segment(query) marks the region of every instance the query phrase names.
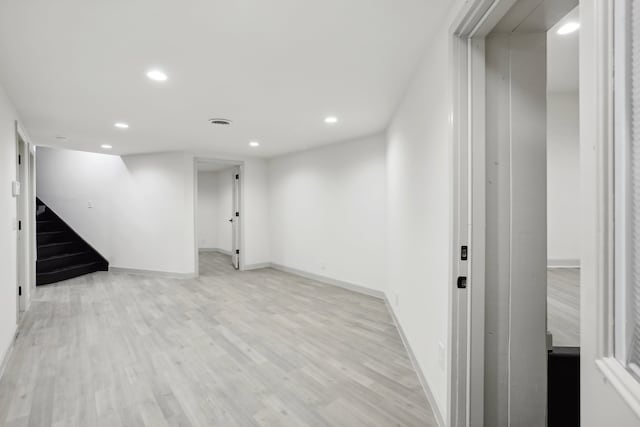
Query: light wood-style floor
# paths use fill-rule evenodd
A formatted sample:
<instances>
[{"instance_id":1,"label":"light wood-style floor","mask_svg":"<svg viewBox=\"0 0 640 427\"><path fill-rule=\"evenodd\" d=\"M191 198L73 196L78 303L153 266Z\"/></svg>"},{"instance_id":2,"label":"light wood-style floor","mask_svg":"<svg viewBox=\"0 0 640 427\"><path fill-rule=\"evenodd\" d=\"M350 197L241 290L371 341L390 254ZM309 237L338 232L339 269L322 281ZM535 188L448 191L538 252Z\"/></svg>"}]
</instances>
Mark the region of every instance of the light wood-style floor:
<instances>
[{"instance_id":1,"label":"light wood-style floor","mask_svg":"<svg viewBox=\"0 0 640 427\"><path fill-rule=\"evenodd\" d=\"M325 426L436 426L434 418L397 331L382 301L269 269L246 272L234 272L226 255L201 253L201 278L193 280L175 280L102 272L37 289L30 311L26 314L15 347L0 382L0 425L5 426Z\"/></svg>"},{"instance_id":2,"label":"light wood-style floor","mask_svg":"<svg viewBox=\"0 0 640 427\"><path fill-rule=\"evenodd\" d=\"M580 346L580 270L572 268L553 268L548 270L548 289L547 308L548 330L553 334L553 346Z\"/></svg>"}]
</instances>

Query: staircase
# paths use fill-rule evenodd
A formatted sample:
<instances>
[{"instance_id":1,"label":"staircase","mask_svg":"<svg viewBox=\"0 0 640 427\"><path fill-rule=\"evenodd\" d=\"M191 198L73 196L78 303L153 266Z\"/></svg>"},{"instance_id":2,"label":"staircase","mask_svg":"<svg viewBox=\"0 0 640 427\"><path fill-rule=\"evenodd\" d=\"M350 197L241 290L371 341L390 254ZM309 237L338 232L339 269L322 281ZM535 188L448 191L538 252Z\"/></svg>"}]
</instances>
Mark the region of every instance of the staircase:
<instances>
[{"instance_id":1,"label":"staircase","mask_svg":"<svg viewBox=\"0 0 640 427\"><path fill-rule=\"evenodd\" d=\"M108 271L108 261L103 257L75 232L57 215L39 199L36 199L37 247L36 278L36 286L54 283L98 271Z\"/></svg>"}]
</instances>

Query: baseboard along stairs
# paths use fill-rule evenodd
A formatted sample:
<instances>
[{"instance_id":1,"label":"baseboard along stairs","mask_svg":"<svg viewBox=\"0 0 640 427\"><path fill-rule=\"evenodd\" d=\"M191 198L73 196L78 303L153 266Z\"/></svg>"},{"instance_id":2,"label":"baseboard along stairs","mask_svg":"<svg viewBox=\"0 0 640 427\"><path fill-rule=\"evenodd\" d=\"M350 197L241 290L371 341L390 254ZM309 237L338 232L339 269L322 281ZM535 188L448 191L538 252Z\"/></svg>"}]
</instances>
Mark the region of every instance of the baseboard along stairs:
<instances>
[{"instance_id":1,"label":"baseboard along stairs","mask_svg":"<svg viewBox=\"0 0 640 427\"><path fill-rule=\"evenodd\" d=\"M108 261L84 240L54 212L37 197L36 202L37 248L36 281L37 286L49 284L69 279L94 272L108 270Z\"/></svg>"}]
</instances>

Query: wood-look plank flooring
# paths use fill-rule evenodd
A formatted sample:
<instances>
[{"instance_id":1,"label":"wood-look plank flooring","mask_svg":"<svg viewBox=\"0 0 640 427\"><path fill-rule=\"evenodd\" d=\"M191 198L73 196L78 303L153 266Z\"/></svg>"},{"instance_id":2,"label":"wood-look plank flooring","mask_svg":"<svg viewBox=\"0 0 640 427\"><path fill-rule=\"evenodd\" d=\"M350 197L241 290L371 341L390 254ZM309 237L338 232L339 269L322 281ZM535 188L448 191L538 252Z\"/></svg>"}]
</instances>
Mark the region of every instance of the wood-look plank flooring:
<instances>
[{"instance_id":1,"label":"wood-look plank flooring","mask_svg":"<svg viewBox=\"0 0 640 427\"><path fill-rule=\"evenodd\" d=\"M547 310L548 330L553 334L553 346L580 346L580 270L573 268L552 268L548 270L548 285Z\"/></svg>"},{"instance_id":2,"label":"wood-look plank flooring","mask_svg":"<svg viewBox=\"0 0 640 427\"><path fill-rule=\"evenodd\" d=\"M433 426L437 425L398 333L382 301L270 269L242 272L233 271L228 257L213 253L202 253L200 279L180 280L102 272L39 288L21 326L15 347L0 381L0 426L345 426Z\"/></svg>"}]
</instances>

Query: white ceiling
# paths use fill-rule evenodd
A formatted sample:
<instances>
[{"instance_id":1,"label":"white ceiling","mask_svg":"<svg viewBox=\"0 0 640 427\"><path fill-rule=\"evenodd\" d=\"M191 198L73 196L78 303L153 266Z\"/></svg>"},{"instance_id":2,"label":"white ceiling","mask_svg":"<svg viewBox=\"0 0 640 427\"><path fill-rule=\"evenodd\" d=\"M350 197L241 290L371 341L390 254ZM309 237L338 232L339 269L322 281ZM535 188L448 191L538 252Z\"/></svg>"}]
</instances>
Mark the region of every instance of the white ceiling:
<instances>
[{"instance_id":1,"label":"white ceiling","mask_svg":"<svg viewBox=\"0 0 640 427\"><path fill-rule=\"evenodd\" d=\"M548 72L548 80L547 84L549 92L577 92L579 85L579 30L575 32L565 35L558 35L557 31L561 26L570 21L575 21L579 22L579 9L576 7L553 27L549 30L547 39L548 53L548 62L547 66Z\"/></svg>"},{"instance_id":2,"label":"white ceiling","mask_svg":"<svg viewBox=\"0 0 640 427\"><path fill-rule=\"evenodd\" d=\"M440 24L450 2L446 0L204 0L177 1L161 0L118 0L98 1L76 0L7 0L0 2L0 78L35 143L99 152L103 143L114 145L113 154L178 150L190 150L270 156L374 133L385 128L433 30ZM163 85L146 80L145 73L150 67L160 67L168 73L170 80ZM207 120L214 117L230 118L234 125L225 128L210 125ZM341 122L330 127L322 121L326 115L337 115ZM131 124L127 131L112 127L116 120ZM248 147L249 140L261 141L258 149Z\"/></svg>"}]
</instances>

